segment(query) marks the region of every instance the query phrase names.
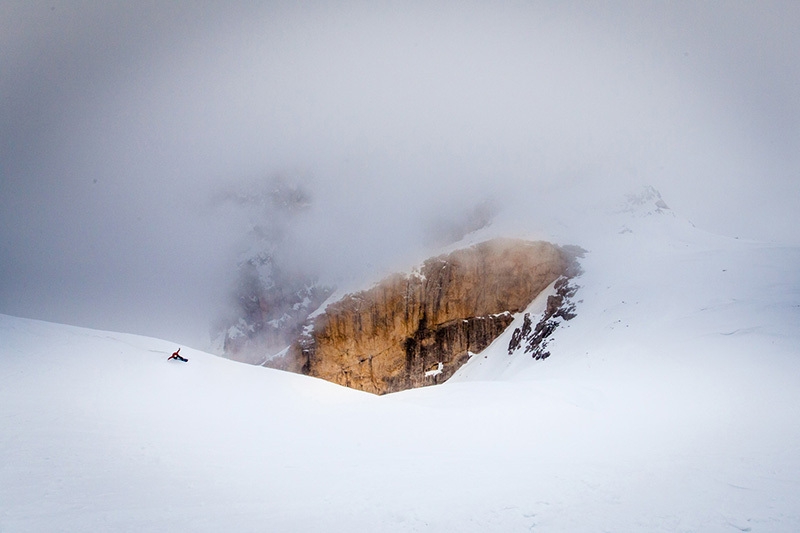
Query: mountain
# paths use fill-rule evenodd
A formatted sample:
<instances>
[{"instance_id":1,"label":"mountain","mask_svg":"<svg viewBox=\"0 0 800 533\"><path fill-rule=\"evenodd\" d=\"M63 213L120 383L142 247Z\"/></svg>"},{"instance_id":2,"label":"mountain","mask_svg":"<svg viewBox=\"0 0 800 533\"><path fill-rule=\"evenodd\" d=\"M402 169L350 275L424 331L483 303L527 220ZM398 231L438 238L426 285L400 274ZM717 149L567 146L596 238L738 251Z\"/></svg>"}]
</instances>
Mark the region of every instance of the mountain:
<instances>
[{"instance_id":1,"label":"mountain","mask_svg":"<svg viewBox=\"0 0 800 533\"><path fill-rule=\"evenodd\" d=\"M428 260L411 275L398 274L384 279L368 290L348 294L326 306L310 320L303 334L282 354L267 361L266 366L291 370L369 392L381 394L444 382L474 354L479 353L504 331L513 320L513 314L522 311L543 291L557 280L577 273L576 257L570 251L547 243L508 239L493 239Z\"/></svg>"},{"instance_id":2,"label":"mountain","mask_svg":"<svg viewBox=\"0 0 800 533\"><path fill-rule=\"evenodd\" d=\"M775 243L754 242L706 233L651 197L638 203L639 194L613 209L582 210L583 219L567 213L541 235L559 245L574 243L583 247L582 274L574 277L573 316L546 338L547 359L525 349L556 287L538 295L480 355L473 356L443 384L377 396L305 376L242 364L183 347L188 363L166 361L177 345L169 341L0 316L0 531L373 531L552 532L617 531L790 532L800 530L800 431L795 412L800 400L800 249ZM468 238L478 242L528 228L498 222ZM524 337L526 313L532 325Z\"/></svg>"},{"instance_id":3,"label":"mountain","mask_svg":"<svg viewBox=\"0 0 800 533\"><path fill-rule=\"evenodd\" d=\"M298 338L308 317L333 292L333 288L320 283L314 269L291 260L292 250L298 246L298 237L292 231L293 224L300 221L312 204L312 195L302 184L288 180L280 175L269 179L242 184L229 190L220 191L212 204L218 208L233 206L239 211L247 214L247 237L238 258L234 285L229 289L230 305L216 322L214 344L219 352L231 359L252 364L261 364L268 356L281 350Z\"/></svg>"}]
</instances>

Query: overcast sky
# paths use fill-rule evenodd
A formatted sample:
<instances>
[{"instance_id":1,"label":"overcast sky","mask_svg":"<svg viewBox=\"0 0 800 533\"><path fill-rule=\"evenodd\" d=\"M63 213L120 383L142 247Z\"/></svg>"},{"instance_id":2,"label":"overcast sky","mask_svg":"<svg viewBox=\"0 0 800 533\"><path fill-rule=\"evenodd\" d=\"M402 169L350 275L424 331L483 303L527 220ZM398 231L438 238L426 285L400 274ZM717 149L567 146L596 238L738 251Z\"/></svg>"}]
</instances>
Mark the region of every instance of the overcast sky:
<instances>
[{"instance_id":1,"label":"overcast sky","mask_svg":"<svg viewBox=\"0 0 800 533\"><path fill-rule=\"evenodd\" d=\"M800 243L800 4L796 2L184 2L2 1L0 10L0 312L83 325L151 334L203 347L209 324L257 211L220 204L215 198L281 177L304 185L313 197L311 213L292 222L290 232L299 257L325 258L320 264L330 278L382 266L424 241L432 222L491 199L506 209L523 199L569 188L589 194L653 184L672 208L704 228L729 235Z\"/></svg>"}]
</instances>

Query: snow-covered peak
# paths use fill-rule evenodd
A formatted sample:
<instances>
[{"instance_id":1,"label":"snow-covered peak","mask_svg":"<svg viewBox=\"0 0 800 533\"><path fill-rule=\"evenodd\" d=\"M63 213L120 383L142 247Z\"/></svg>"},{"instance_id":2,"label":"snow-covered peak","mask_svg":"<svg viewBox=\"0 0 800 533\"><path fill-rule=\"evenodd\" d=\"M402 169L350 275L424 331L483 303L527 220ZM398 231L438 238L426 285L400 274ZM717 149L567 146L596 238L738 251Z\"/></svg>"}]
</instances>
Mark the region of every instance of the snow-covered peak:
<instances>
[{"instance_id":1,"label":"snow-covered peak","mask_svg":"<svg viewBox=\"0 0 800 533\"><path fill-rule=\"evenodd\" d=\"M640 191L626 195L625 202L621 211L639 216L647 216L655 214L668 214L674 215L663 199L659 191L652 186L648 185Z\"/></svg>"}]
</instances>

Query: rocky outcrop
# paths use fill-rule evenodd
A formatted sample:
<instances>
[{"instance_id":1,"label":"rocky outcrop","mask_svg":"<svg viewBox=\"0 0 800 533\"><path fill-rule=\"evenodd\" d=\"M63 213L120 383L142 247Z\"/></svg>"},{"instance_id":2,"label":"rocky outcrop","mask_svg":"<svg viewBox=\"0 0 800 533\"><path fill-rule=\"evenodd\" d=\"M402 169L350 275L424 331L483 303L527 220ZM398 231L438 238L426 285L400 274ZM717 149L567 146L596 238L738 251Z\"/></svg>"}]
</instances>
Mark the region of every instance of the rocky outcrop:
<instances>
[{"instance_id":1,"label":"rocky outcrop","mask_svg":"<svg viewBox=\"0 0 800 533\"><path fill-rule=\"evenodd\" d=\"M411 275L393 275L367 290L348 295L330 305L307 325L304 333L283 356L271 360L267 365L318 377L347 386L378 394L382 394L446 381L474 353L482 351L510 325L513 313L523 311L539 293L555 280L570 271L572 260L567 251L549 243L506 239L496 239L428 260Z\"/></svg>"},{"instance_id":2,"label":"rocky outcrop","mask_svg":"<svg viewBox=\"0 0 800 533\"><path fill-rule=\"evenodd\" d=\"M572 300L579 288L571 283L571 276L567 274L559 278L554 285L555 293L548 296L545 310L537 324L534 327L529 313L524 314L522 327L515 329L508 346L508 354L512 355L524 346L524 353L531 353L533 358L537 360L547 358L551 355L547 348L553 334L562 323L575 318L576 314L576 305Z\"/></svg>"}]
</instances>

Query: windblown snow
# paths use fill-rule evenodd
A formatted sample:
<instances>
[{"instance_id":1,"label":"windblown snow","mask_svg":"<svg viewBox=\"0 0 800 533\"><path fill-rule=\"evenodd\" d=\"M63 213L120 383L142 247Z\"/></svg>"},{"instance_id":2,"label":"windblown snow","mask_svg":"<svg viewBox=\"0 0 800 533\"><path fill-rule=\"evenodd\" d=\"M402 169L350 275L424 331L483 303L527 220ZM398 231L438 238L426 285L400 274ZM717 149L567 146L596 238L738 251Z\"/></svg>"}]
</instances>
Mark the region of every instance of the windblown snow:
<instances>
[{"instance_id":1,"label":"windblown snow","mask_svg":"<svg viewBox=\"0 0 800 533\"><path fill-rule=\"evenodd\" d=\"M188 364L166 359L178 346L170 341L0 316L0 531L341 531L578 532L597 531L800 532L800 428L796 414L800 393L800 249L706 234L659 206L657 211L609 214L586 242L572 242L587 249L577 295L577 317L555 330L546 361L535 361L521 350L509 357L508 343L523 314L490 348L475 356L446 384L378 397L301 376L238 363L183 347ZM544 310L544 295L528 308L532 317Z\"/></svg>"}]
</instances>

